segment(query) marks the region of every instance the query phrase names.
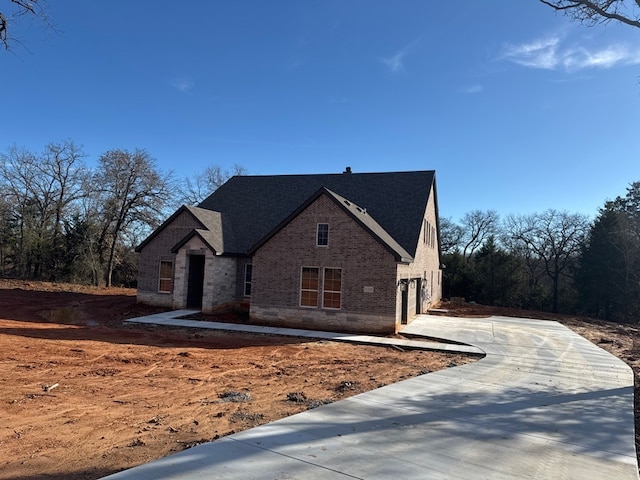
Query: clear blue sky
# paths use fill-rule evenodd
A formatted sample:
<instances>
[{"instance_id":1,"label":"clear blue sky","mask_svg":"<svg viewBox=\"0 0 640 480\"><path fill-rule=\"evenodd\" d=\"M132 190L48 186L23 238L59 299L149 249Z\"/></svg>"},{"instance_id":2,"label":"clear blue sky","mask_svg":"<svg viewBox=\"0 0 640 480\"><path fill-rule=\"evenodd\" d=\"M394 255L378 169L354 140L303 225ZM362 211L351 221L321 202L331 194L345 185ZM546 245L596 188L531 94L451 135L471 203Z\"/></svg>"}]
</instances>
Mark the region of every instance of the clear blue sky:
<instances>
[{"instance_id":1,"label":"clear blue sky","mask_svg":"<svg viewBox=\"0 0 640 480\"><path fill-rule=\"evenodd\" d=\"M495 209L501 214L538 212L551 208L594 215L605 200L624 194L629 183L640 180L640 30L613 24L589 28L571 21L535 0L321 0L253 0L172 2L161 0L69 0L47 3L58 32L53 34L36 23L24 22L12 32L24 45L14 44L13 52L0 52L2 103L0 110L0 151L14 144L39 152L48 142L71 139L85 148L90 166L105 150L143 148L156 158L159 167L185 177L211 164L244 166L252 174L316 173L341 172L348 165L356 172L436 169L441 216L457 219L472 209Z\"/></svg>"}]
</instances>

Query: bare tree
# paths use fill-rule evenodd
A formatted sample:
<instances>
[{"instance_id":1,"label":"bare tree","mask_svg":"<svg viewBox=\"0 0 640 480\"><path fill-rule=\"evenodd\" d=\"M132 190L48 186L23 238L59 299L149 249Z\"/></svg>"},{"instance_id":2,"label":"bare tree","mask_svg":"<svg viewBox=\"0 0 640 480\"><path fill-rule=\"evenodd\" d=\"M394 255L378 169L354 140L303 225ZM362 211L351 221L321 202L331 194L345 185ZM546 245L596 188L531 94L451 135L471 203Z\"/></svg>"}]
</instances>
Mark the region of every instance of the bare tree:
<instances>
[{"instance_id":1,"label":"bare tree","mask_svg":"<svg viewBox=\"0 0 640 480\"><path fill-rule=\"evenodd\" d=\"M558 312L558 298L559 286L561 277L570 277L571 273L570 268L579 255L581 247L584 243L589 221L586 216L579 214L572 214L551 209L539 214L535 214L520 216L511 216L506 219L507 231L513 243L521 246L523 250L542 260L545 272L552 282L552 312Z\"/></svg>"},{"instance_id":2,"label":"bare tree","mask_svg":"<svg viewBox=\"0 0 640 480\"><path fill-rule=\"evenodd\" d=\"M523 289L522 303L528 307L543 308L543 296L544 287L540 282L546 275L543 262L539 256L524 242L522 242L514 232L520 232L525 231L529 228L530 216L519 215L508 215L503 224L503 229L501 237L501 242L511 254L520 260L519 274L522 280L521 288Z\"/></svg>"},{"instance_id":3,"label":"bare tree","mask_svg":"<svg viewBox=\"0 0 640 480\"><path fill-rule=\"evenodd\" d=\"M614 20L630 26L640 28L640 0L540 0L540 2L550 7L559 12L563 12L572 19L588 25L594 25L598 23L604 23Z\"/></svg>"},{"instance_id":4,"label":"bare tree","mask_svg":"<svg viewBox=\"0 0 640 480\"><path fill-rule=\"evenodd\" d=\"M79 161L85 155L71 140L60 143L49 143L41 156L13 146L0 156L0 172L3 182L2 188L12 212L10 217L5 216L5 226L8 218L12 218L19 230L19 245L15 250L19 253L14 257L19 275L39 278L46 274L54 280L57 275L62 257L62 231L63 221L74 202L83 196L82 183L86 171Z\"/></svg>"},{"instance_id":5,"label":"bare tree","mask_svg":"<svg viewBox=\"0 0 640 480\"><path fill-rule=\"evenodd\" d=\"M67 211L73 203L82 198L87 193L84 189L84 180L88 174L86 167L80 162L85 155L81 147L76 146L72 141L68 140L60 143L49 143L46 147L41 159L37 167L45 178L49 178L52 192L53 229L52 238L52 271L55 276L60 268L62 231L63 221L66 217Z\"/></svg>"},{"instance_id":6,"label":"bare tree","mask_svg":"<svg viewBox=\"0 0 640 480\"><path fill-rule=\"evenodd\" d=\"M191 177L187 177L180 187L179 200L181 204L196 205L201 202L233 176L238 176L247 175L248 171L243 167L235 163L231 169L226 169L216 164L205 168L205 170Z\"/></svg>"},{"instance_id":7,"label":"bare tree","mask_svg":"<svg viewBox=\"0 0 640 480\"><path fill-rule=\"evenodd\" d=\"M499 214L494 210L480 211L482 210L475 210L465 214L461 221L463 231L462 242L462 255L467 260L471 257L476 250L481 247L488 238L497 234L499 223Z\"/></svg>"},{"instance_id":8,"label":"bare tree","mask_svg":"<svg viewBox=\"0 0 640 480\"><path fill-rule=\"evenodd\" d=\"M45 8L43 7L44 2L40 0L9 0L9 4L0 11L0 44L8 50L12 41L15 40L10 34L10 28L24 16L29 16L38 18L44 22L48 27L53 28L51 24Z\"/></svg>"},{"instance_id":9,"label":"bare tree","mask_svg":"<svg viewBox=\"0 0 640 480\"><path fill-rule=\"evenodd\" d=\"M0 277L5 277L11 264L15 261L15 246L17 242L16 235L16 231L17 219L7 195L0 194ZM3 186L0 182L0 188Z\"/></svg>"},{"instance_id":10,"label":"bare tree","mask_svg":"<svg viewBox=\"0 0 640 480\"><path fill-rule=\"evenodd\" d=\"M443 217L439 219L440 235L441 251L443 255L451 254L459 250L464 233L463 228L457 224L450 218L445 218Z\"/></svg>"},{"instance_id":11,"label":"bare tree","mask_svg":"<svg viewBox=\"0 0 640 480\"><path fill-rule=\"evenodd\" d=\"M144 150L136 150L132 152L124 150L111 150L102 155L99 160L99 165L94 177L94 183L98 189L96 209L102 226L97 245L100 262L104 267L105 282L107 287L111 286L112 276L116 258L117 249L124 235L137 225L142 224L152 228L158 225L165 214L164 208L171 199L172 174L162 174L157 170L154 159Z\"/></svg>"},{"instance_id":12,"label":"bare tree","mask_svg":"<svg viewBox=\"0 0 640 480\"><path fill-rule=\"evenodd\" d=\"M45 239L46 234L49 229L50 211L52 198L50 181L44 177L38 167L39 160L32 152L13 146L0 156L0 177L3 183L2 188L5 196L12 207L16 223L18 243L16 249L16 268L19 275L38 278L40 276L46 250Z\"/></svg>"}]
</instances>

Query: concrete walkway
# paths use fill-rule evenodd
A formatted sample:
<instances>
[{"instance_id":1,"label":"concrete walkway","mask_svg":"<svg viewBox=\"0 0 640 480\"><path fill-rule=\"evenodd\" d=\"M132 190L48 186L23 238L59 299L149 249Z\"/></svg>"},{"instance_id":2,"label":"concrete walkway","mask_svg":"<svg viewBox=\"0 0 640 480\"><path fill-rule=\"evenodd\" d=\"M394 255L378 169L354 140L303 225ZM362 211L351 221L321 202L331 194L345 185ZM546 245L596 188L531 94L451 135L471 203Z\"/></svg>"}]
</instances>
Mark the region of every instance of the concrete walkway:
<instances>
[{"instance_id":1,"label":"concrete walkway","mask_svg":"<svg viewBox=\"0 0 640 480\"><path fill-rule=\"evenodd\" d=\"M197 312L192 310L178 310L125 320L125 323L135 323L190 328L209 329L260 334L288 336L327 340L379 346L394 346L403 349L415 349L441 351L451 353L466 353L484 355L484 351L480 348L468 345L433 341L405 339L333 332L271 327L266 326L193 320L181 318Z\"/></svg>"},{"instance_id":2,"label":"concrete walkway","mask_svg":"<svg viewBox=\"0 0 640 480\"><path fill-rule=\"evenodd\" d=\"M227 437L106 478L112 479L305 479L348 478L371 479L575 479L638 480L634 441L633 404L633 374L627 365L556 322L496 317L485 319L469 319L423 316L409 325L403 333L461 341L483 349L488 355L476 363L423 375Z\"/></svg>"}]
</instances>

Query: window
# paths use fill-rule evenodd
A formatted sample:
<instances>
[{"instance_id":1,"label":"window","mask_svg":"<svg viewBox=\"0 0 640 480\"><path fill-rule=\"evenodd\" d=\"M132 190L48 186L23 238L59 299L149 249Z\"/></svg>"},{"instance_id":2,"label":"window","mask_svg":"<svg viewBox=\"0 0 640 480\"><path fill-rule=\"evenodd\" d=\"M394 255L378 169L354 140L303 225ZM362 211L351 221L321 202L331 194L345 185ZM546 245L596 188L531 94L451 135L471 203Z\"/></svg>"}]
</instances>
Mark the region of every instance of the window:
<instances>
[{"instance_id":1,"label":"window","mask_svg":"<svg viewBox=\"0 0 640 480\"><path fill-rule=\"evenodd\" d=\"M323 307L326 308L341 309L341 269L333 268L324 268L324 275L323 298Z\"/></svg>"},{"instance_id":2,"label":"window","mask_svg":"<svg viewBox=\"0 0 640 480\"><path fill-rule=\"evenodd\" d=\"M428 244L430 243L430 232L431 232L430 228L430 224L427 220L425 227L425 243Z\"/></svg>"},{"instance_id":3,"label":"window","mask_svg":"<svg viewBox=\"0 0 640 480\"><path fill-rule=\"evenodd\" d=\"M319 223L321 224L317 224L317 246L328 246L329 224L323 223Z\"/></svg>"},{"instance_id":4,"label":"window","mask_svg":"<svg viewBox=\"0 0 640 480\"><path fill-rule=\"evenodd\" d=\"M251 296L252 280L252 264L246 264L245 266L244 285L244 296Z\"/></svg>"},{"instance_id":5,"label":"window","mask_svg":"<svg viewBox=\"0 0 640 480\"><path fill-rule=\"evenodd\" d=\"M423 233L423 243L426 244L427 242L427 233L426 235L427 224L426 219L423 219L423 229L422 227Z\"/></svg>"},{"instance_id":6,"label":"window","mask_svg":"<svg viewBox=\"0 0 640 480\"><path fill-rule=\"evenodd\" d=\"M160 261L159 284L158 291L164 293L171 293L173 285L173 261Z\"/></svg>"},{"instance_id":7,"label":"window","mask_svg":"<svg viewBox=\"0 0 640 480\"><path fill-rule=\"evenodd\" d=\"M319 279L319 268L313 267L302 267L301 283L300 306L317 307L318 305Z\"/></svg>"}]
</instances>

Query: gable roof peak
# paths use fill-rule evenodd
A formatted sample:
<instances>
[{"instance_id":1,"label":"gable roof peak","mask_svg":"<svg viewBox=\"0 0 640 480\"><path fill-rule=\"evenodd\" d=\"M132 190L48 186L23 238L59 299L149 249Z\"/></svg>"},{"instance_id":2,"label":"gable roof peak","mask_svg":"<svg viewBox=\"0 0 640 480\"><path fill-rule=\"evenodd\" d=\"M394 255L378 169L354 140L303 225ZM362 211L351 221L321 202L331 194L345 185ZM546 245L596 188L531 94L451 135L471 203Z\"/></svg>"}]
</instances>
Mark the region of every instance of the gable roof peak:
<instances>
[{"instance_id":1,"label":"gable roof peak","mask_svg":"<svg viewBox=\"0 0 640 480\"><path fill-rule=\"evenodd\" d=\"M425 210L431 189L435 184L435 172L431 170L417 171L307 174L259 175L234 176L198 205L202 209L221 212L225 225L225 248L229 254L246 254L255 244L315 193L324 187L356 204L369 215L411 255L415 254ZM226 234L229 227L237 234L232 237Z\"/></svg>"}]
</instances>

